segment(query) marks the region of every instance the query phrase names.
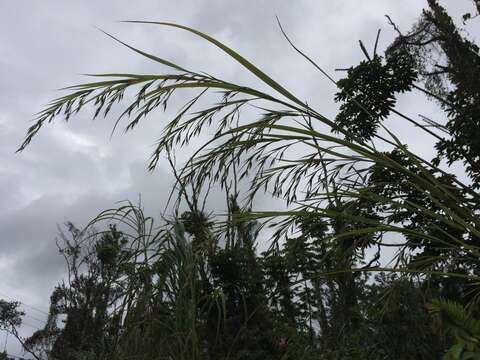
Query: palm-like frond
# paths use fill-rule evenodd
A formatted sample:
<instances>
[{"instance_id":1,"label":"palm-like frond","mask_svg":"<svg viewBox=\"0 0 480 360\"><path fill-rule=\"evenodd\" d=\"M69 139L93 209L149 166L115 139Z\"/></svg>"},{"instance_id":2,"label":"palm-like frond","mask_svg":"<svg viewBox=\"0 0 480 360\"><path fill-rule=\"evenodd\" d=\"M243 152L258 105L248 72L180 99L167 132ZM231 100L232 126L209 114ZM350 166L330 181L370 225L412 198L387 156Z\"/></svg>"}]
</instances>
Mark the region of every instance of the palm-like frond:
<instances>
[{"instance_id":1,"label":"palm-like frond","mask_svg":"<svg viewBox=\"0 0 480 360\"><path fill-rule=\"evenodd\" d=\"M438 317L445 325L445 327L453 332L455 336L462 340L470 342L478 343L480 336L480 321L476 320L472 316L461 304L445 299L437 299L428 304L428 308L431 314Z\"/></svg>"}]
</instances>

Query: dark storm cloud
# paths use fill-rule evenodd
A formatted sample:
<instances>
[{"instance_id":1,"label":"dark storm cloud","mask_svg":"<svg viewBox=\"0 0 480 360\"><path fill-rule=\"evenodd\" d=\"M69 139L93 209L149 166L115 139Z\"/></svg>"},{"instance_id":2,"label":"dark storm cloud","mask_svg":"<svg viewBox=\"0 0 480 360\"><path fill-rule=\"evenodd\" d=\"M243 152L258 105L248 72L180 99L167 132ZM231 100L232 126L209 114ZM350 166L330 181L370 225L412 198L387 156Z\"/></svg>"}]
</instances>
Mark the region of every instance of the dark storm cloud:
<instances>
[{"instance_id":1,"label":"dark storm cloud","mask_svg":"<svg viewBox=\"0 0 480 360\"><path fill-rule=\"evenodd\" d=\"M113 42L93 26L98 26L139 47L191 68L202 70L242 83L252 81L251 75L216 49L184 32L156 27L114 23L115 20L135 19L172 21L192 26L211 34L230 45L311 103L326 115L334 116L336 107L332 101L334 87L309 65L291 51L276 25L276 14L297 44L331 72L337 67L348 66L363 58L356 41L361 38L371 44L379 26L384 29L382 44L388 44L394 34L386 25L383 15L389 13L406 30L421 11L424 1L285 1L185 1L153 1L107 0L101 1L17 0L0 1L0 293L7 293L35 306L46 308L51 287L60 279L63 269L62 259L57 253L54 241L58 225L70 220L82 226L100 210L114 206L116 201L127 199L136 201L139 192L149 213L156 216L163 208L173 180L165 163L153 174L146 173L147 159L165 116L159 113L151 117L128 136L116 135L109 141L112 120L89 121L87 112L78 116L67 125L62 123L46 127L22 154L13 154L23 137L32 115L53 97L59 95L54 89L84 80L77 74L100 72L157 72L163 69ZM209 203L213 208L221 209L224 203L223 195L215 193ZM403 106L415 108L422 101L412 98L403 100ZM268 206L268 199L261 205Z\"/></svg>"}]
</instances>

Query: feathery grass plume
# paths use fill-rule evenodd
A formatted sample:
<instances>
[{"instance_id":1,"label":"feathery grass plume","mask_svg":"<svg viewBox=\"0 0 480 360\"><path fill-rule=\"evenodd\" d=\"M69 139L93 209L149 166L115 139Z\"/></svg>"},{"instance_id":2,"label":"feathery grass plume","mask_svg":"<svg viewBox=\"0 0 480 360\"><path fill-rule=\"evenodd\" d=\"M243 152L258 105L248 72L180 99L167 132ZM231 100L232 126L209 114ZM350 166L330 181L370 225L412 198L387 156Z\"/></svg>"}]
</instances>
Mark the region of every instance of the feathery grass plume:
<instances>
[{"instance_id":1,"label":"feathery grass plume","mask_svg":"<svg viewBox=\"0 0 480 360\"><path fill-rule=\"evenodd\" d=\"M462 277L475 281L480 279L472 272L458 274L439 270L436 266L447 258L463 263L476 264L479 260L480 221L478 215L479 194L434 163L411 152L397 136L382 123L377 124L385 135L374 132L369 139L362 138L357 132L326 117L309 103L303 101L251 62L221 42L197 30L181 25L162 22L130 21L135 24L178 28L198 36L228 55L269 88L266 92L251 86L238 85L210 75L188 70L181 66L133 47L110 35L115 40L148 59L165 66L168 70L161 74L93 74L103 80L67 87L69 93L51 102L36 118L19 150L23 150L44 125L63 115L66 120L89 104L95 109L95 116L106 116L114 105L123 110L112 129L117 128L123 119L129 119L124 131L130 131L155 110L165 110L171 98L186 89L198 92L181 107L174 118L165 122L149 164L149 170L154 170L162 154L188 145L192 139L213 130L214 135L199 148L181 170L179 177L183 183L195 183L197 188L214 182L224 185L235 168L240 178L252 178L249 194L252 199L260 190L285 200L291 209L284 211L264 211L242 214L243 220L276 221L277 237L283 236L294 227L295 219L313 214L322 218L354 224L330 235L333 241L350 238L370 239L361 246L397 246L396 261L387 270ZM379 176L379 171L401 179L404 189L423 197L404 198L391 192L378 191L389 182ZM426 243L434 245L443 252L416 257L415 249ZM344 99L350 100L367 116L376 116L352 94L347 91ZM406 225L398 215L407 212L423 222L418 228ZM207 94L217 95L218 101L210 107L199 106L199 100ZM407 241L396 244L388 242L389 233L402 235ZM127 89L136 89L138 95L132 100L126 100L123 95ZM431 135L432 131L427 126L414 122L419 130ZM256 117L243 118L246 108L257 111ZM295 48L324 74L320 66ZM347 271L372 271L371 267ZM389 148L387 152L376 149L380 145ZM410 118L392 109L403 118L411 122Z\"/></svg>"}]
</instances>

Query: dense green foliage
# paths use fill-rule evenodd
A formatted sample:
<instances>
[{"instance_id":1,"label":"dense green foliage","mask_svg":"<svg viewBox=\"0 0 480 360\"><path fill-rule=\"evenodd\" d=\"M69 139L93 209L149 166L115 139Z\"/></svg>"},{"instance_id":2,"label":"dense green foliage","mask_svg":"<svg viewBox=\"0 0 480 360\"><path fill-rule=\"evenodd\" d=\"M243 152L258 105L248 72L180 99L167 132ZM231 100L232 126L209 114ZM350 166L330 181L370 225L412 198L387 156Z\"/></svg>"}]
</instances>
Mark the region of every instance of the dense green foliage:
<instances>
[{"instance_id":1,"label":"dense green foliage","mask_svg":"<svg viewBox=\"0 0 480 360\"><path fill-rule=\"evenodd\" d=\"M202 73L194 72L123 43L132 50L170 69L170 74L99 74L100 81L68 87L70 93L53 101L40 113L20 149L24 149L44 125L63 113L67 120L89 103L95 107L95 116L108 114L111 108L123 102L126 89L139 88L137 96L126 106L115 126L124 118L131 118L125 130L131 130L149 113L168 104L169 98L184 90L199 91L164 128L149 166L152 171L164 153L170 161L173 153L207 131L216 134L180 169L174 168L179 201L189 209L157 228L139 207L129 205L102 213L83 231L70 224L61 249L68 266L68 278L53 291L48 324L23 343L37 358L54 359L440 359L480 359L479 295L480 227L480 198L478 182L480 178L480 86L480 58L478 46L468 39L438 2L430 0L416 25L405 35L389 20L398 36L382 55L377 54L378 35L373 55L360 43L366 59L346 71L345 78L337 82L338 115L331 121L226 45L196 30L171 23L135 22L183 29L220 48L270 88L271 93L236 84ZM417 91L439 104L447 119L443 122L430 119L417 120L395 109L399 94ZM393 117L418 132L418 139L431 139L437 155L431 160L414 153L385 123ZM216 182L227 194L227 216L209 216L199 205L199 195ZM286 201L287 211L252 211L252 200L261 191ZM0 303L1 325L13 331L18 324L15 304ZM210 107L197 107L199 98L222 92L219 101ZM238 182L249 181L248 201L239 205ZM455 162L463 165L467 180L462 182L448 168ZM241 116L248 105L262 112L254 119ZM325 71L300 51L280 28L293 48L325 75ZM261 252L255 248L258 241L268 241L268 250ZM95 231L107 223L112 225L105 231ZM466 14L464 20L476 18Z\"/></svg>"},{"instance_id":2,"label":"dense green foliage","mask_svg":"<svg viewBox=\"0 0 480 360\"><path fill-rule=\"evenodd\" d=\"M81 232L70 225L62 251L69 265L71 276L52 293L50 319L46 326L27 339L26 344L49 359L122 359L130 357L168 359L298 359L409 359L413 358L438 359L449 342L434 329L426 307L428 301L442 294L443 287L418 278L410 279L381 273L373 279L361 273L323 274L348 261L353 265L360 260L354 252L345 259L345 249L338 249L335 243L325 241L326 225L308 219L303 226L307 227L300 237L289 239L284 248L273 248L259 255L255 250L255 224L230 224L233 235L230 242L218 241L212 227L203 228L204 240L185 230L188 226L182 221L173 223L164 231L144 234L149 248L157 249L144 259L145 248L136 246L134 242L142 240L138 234L121 235L114 227L104 232ZM117 211L116 217L132 221L145 221L140 208L128 206ZM63 315L64 326L57 328L53 319ZM214 241L214 245L206 243L207 239ZM138 223L139 228L146 224Z\"/></svg>"}]
</instances>

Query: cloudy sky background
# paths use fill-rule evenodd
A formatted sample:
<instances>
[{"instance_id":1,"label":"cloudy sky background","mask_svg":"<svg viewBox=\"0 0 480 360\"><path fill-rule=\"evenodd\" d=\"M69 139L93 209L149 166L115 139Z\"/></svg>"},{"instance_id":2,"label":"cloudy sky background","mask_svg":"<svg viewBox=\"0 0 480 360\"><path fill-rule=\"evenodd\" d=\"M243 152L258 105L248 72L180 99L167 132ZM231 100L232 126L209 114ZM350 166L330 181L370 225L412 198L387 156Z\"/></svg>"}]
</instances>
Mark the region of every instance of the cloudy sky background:
<instances>
[{"instance_id":1,"label":"cloudy sky background","mask_svg":"<svg viewBox=\"0 0 480 360\"><path fill-rule=\"evenodd\" d=\"M136 201L140 193L148 214L156 216L162 211L173 181L165 161L152 173L146 173L147 161L166 115L157 112L129 135L109 137L113 119L90 121L88 112L83 112L68 124L59 121L53 126L46 126L23 153L15 153L35 112L59 93L55 89L87 80L78 75L84 73L121 72L151 73L165 70L114 42L95 28L101 28L136 46L187 67L243 84L252 83L252 77L238 65L207 43L182 31L167 28L115 23L119 19L169 21L187 25L208 33L231 46L325 115L333 118L337 107L333 102L334 86L296 55L284 40L276 24L276 14L296 44L330 72L339 67L346 67L364 59L357 42L361 38L371 50L378 27L382 29L380 44L383 49L395 35L383 16L388 13L405 32L418 16L426 1L417 0L399 1L393 0L291 1L151 0L56 1L0 0L0 298L7 296L25 303L27 325L23 330L26 335L43 324L48 306L50 292L63 275L64 264L56 249L57 226L70 220L81 227L102 209L113 207L117 201L128 199ZM403 97L398 106L412 117L419 113L443 118L434 105L426 104L420 95ZM470 0L443 0L442 4L456 17L473 8ZM389 125L412 144L412 133L404 128L404 123L392 118ZM432 144L422 138L413 138L413 149L428 155ZM466 28L474 38L480 35L478 24L473 23ZM12 338L8 343L9 352L18 354L19 348ZM215 195L210 206L219 210L224 206ZM263 201L264 205L279 206L273 201ZM0 342L3 351L4 336L2 332Z\"/></svg>"}]
</instances>

